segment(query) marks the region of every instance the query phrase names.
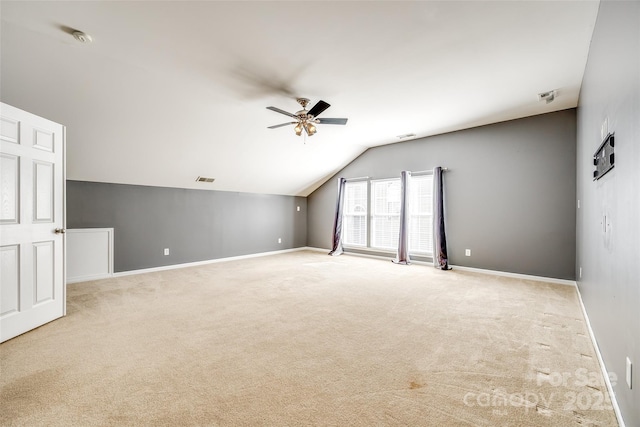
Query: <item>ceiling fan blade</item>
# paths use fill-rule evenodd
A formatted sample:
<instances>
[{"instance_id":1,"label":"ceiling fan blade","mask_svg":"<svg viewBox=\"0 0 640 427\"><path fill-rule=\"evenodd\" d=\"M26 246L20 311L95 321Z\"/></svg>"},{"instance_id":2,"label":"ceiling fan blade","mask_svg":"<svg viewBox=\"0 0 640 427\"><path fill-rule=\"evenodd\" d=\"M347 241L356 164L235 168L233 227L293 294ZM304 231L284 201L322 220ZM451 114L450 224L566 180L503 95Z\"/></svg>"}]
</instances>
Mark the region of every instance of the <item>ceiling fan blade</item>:
<instances>
[{"instance_id":1,"label":"ceiling fan blade","mask_svg":"<svg viewBox=\"0 0 640 427\"><path fill-rule=\"evenodd\" d=\"M296 124L298 122L287 122L289 123L284 123L276 125L270 126L269 125L268 129L273 129L285 126Z\"/></svg>"},{"instance_id":2,"label":"ceiling fan blade","mask_svg":"<svg viewBox=\"0 0 640 427\"><path fill-rule=\"evenodd\" d=\"M291 113L285 111L276 107L270 106L265 108L285 115L298 119L298 116L295 115Z\"/></svg>"},{"instance_id":3,"label":"ceiling fan blade","mask_svg":"<svg viewBox=\"0 0 640 427\"><path fill-rule=\"evenodd\" d=\"M342 125L346 125L346 124L348 120L347 118L320 118L318 119L317 119L319 124L327 124Z\"/></svg>"},{"instance_id":4,"label":"ceiling fan blade","mask_svg":"<svg viewBox=\"0 0 640 427\"><path fill-rule=\"evenodd\" d=\"M330 107L330 104L329 104L324 101L320 100L308 112L307 114L316 117L328 108Z\"/></svg>"}]
</instances>

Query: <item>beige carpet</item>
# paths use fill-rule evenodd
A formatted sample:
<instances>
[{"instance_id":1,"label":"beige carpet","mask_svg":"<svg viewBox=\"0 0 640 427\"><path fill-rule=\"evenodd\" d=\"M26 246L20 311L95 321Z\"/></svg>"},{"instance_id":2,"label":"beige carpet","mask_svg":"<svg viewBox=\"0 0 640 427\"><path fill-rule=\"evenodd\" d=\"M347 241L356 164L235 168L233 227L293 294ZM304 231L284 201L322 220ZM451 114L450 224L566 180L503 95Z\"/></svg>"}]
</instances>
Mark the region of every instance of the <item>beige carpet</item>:
<instances>
[{"instance_id":1,"label":"beige carpet","mask_svg":"<svg viewBox=\"0 0 640 427\"><path fill-rule=\"evenodd\" d=\"M68 316L0 345L1 425L119 426L136 425L171 426L288 426L311 425L352 426L617 426L573 287L454 271L443 272L421 265L401 266L386 261L349 256L332 257L316 252L300 252L68 285Z\"/></svg>"}]
</instances>

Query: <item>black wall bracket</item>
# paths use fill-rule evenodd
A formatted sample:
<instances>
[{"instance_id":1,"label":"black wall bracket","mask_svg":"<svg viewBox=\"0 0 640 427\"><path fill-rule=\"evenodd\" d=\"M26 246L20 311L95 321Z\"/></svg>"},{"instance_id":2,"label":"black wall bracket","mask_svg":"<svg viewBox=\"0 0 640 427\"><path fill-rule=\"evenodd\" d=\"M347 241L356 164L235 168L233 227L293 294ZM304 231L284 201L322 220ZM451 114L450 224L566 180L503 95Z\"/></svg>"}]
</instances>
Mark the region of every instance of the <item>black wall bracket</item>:
<instances>
[{"instance_id":1,"label":"black wall bracket","mask_svg":"<svg viewBox=\"0 0 640 427\"><path fill-rule=\"evenodd\" d=\"M613 133L609 133L605 138L594 154L593 159L593 163L595 167L593 174L593 181L598 180L614 167L615 157L614 150L615 142Z\"/></svg>"}]
</instances>

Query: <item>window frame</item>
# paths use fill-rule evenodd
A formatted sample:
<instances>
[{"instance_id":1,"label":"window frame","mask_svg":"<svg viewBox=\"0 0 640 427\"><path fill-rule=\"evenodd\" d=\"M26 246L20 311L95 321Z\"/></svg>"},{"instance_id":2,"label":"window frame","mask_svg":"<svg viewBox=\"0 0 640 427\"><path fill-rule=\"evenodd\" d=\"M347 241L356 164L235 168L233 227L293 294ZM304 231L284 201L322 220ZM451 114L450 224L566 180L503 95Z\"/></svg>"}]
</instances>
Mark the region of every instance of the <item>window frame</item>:
<instances>
[{"instance_id":1,"label":"window frame","mask_svg":"<svg viewBox=\"0 0 640 427\"><path fill-rule=\"evenodd\" d=\"M342 244L345 249L351 249L355 251L363 251L382 254L389 254L397 252L397 244L392 248L377 246L373 246L374 211L373 207L374 203L373 198L374 192L373 188L375 183L393 181L400 182L400 177L384 178L374 179L368 178L349 180L345 184L366 182L366 204L365 239L366 243L364 245L345 242L344 237L344 226L346 223L345 219L347 214L343 211L343 240ZM429 248L429 251L409 250L409 254L418 257L433 258L433 248ZM415 177L430 176L434 176L432 171L419 172L411 173L410 181ZM417 216L413 214L411 206L411 200L409 200L409 220L411 223L412 217ZM430 216L432 225L433 217L433 206L431 206L431 214L422 214L422 216ZM391 215L399 217L400 213ZM345 190L345 206L346 204L346 188ZM431 198L434 194L431 190ZM389 216L388 214L378 216ZM411 199L411 195L407 198Z\"/></svg>"},{"instance_id":2,"label":"window frame","mask_svg":"<svg viewBox=\"0 0 640 427\"><path fill-rule=\"evenodd\" d=\"M345 198L344 202L345 208L347 203L346 199L347 195L347 190L346 186L350 184L359 184L364 182L366 189L365 194L366 200L365 207L366 211L364 212L365 222L364 220L365 228L365 243L363 244L352 243L346 242L344 238L345 234L345 226L347 223L346 219L347 215L346 209L343 209L343 219L342 217L343 231L342 229L343 236L342 243L344 248L365 249L369 248L369 244L370 238L369 236L370 232L369 212L370 208L369 204L370 196L370 185L368 179L361 179L357 180L353 180L345 182Z\"/></svg>"},{"instance_id":3,"label":"window frame","mask_svg":"<svg viewBox=\"0 0 640 427\"><path fill-rule=\"evenodd\" d=\"M429 171L425 172L416 173L411 175L410 180L413 180L414 178L431 177L431 190L430 194L431 200L431 209L430 213L415 214L411 202L412 198L410 194L409 211L409 221L411 224L411 220L416 217L426 217L431 218L429 222L431 226L431 240L433 243L433 173ZM411 249L411 235L409 235L409 254L411 255L431 257L433 256L433 245L426 251ZM410 188L415 188L415 186L411 186Z\"/></svg>"},{"instance_id":4,"label":"window frame","mask_svg":"<svg viewBox=\"0 0 640 427\"><path fill-rule=\"evenodd\" d=\"M369 239L369 249L378 251L391 252L397 251L397 239L395 247L374 246L374 237L375 222L377 218L389 217L393 217L397 218L399 224L401 210L398 210L398 213L383 212L378 214L374 212L375 201L373 200L374 190L374 186L377 184L381 184L387 182L392 182L400 185L400 178L385 178L383 179L370 180L370 188L369 192L370 196L369 201L369 216L370 220ZM401 203L401 195L398 194L399 198L398 202Z\"/></svg>"}]
</instances>

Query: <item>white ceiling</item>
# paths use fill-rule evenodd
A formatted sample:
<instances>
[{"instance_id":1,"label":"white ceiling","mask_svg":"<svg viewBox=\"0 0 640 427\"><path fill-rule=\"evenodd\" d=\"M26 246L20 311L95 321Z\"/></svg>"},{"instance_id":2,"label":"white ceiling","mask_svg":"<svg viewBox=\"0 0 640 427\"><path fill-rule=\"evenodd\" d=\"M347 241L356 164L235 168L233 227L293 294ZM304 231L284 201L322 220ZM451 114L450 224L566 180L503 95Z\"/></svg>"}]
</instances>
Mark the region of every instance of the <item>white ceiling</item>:
<instances>
[{"instance_id":1,"label":"white ceiling","mask_svg":"<svg viewBox=\"0 0 640 427\"><path fill-rule=\"evenodd\" d=\"M398 142L397 135L413 133L421 137L574 107L577 101L599 3L594 1L414 2L380 1L311 2L129 1L93 2L1 2L1 101L67 125L67 179L78 180L305 196L369 147ZM287 122L288 118L264 108L271 105L293 112L298 111L297 95L333 104L321 117L349 117L347 126L319 125L317 134L310 138L296 137L291 126L270 130L267 126ZM70 35L70 29L81 30L93 36L94 43L83 46ZM559 95L551 104L538 101L536 94L557 88ZM194 182L198 175L217 178L213 185Z\"/></svg>"}]
</instances>

